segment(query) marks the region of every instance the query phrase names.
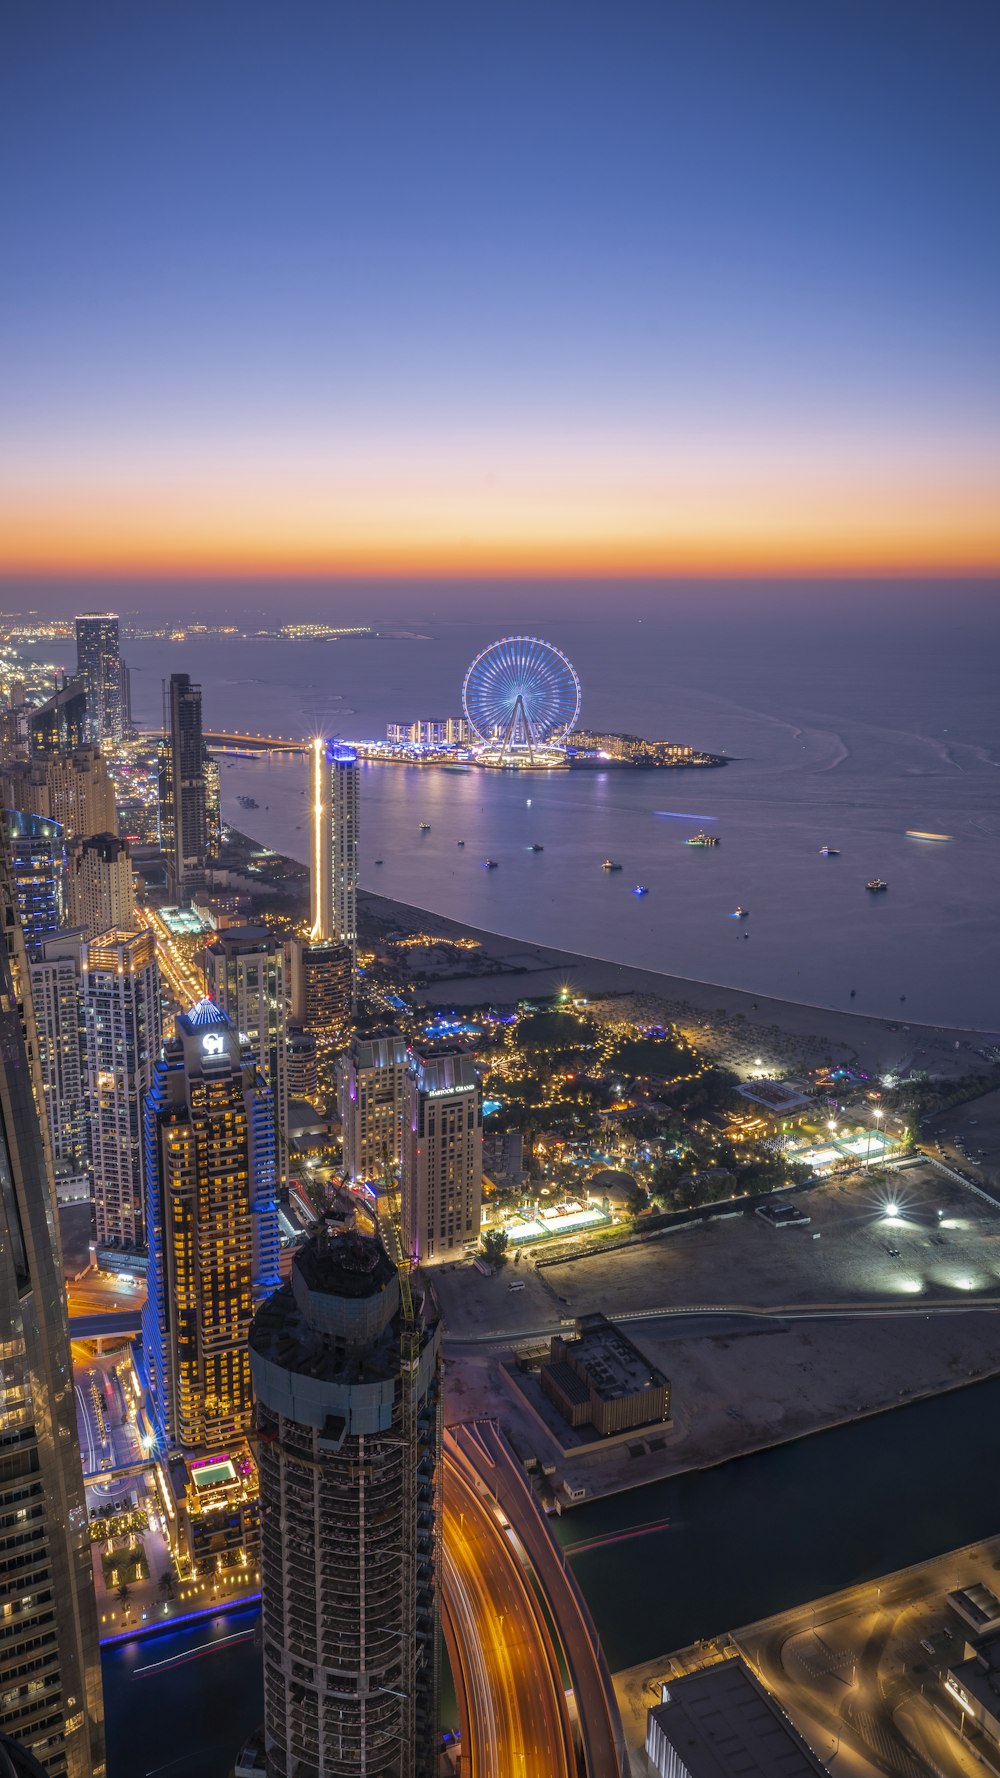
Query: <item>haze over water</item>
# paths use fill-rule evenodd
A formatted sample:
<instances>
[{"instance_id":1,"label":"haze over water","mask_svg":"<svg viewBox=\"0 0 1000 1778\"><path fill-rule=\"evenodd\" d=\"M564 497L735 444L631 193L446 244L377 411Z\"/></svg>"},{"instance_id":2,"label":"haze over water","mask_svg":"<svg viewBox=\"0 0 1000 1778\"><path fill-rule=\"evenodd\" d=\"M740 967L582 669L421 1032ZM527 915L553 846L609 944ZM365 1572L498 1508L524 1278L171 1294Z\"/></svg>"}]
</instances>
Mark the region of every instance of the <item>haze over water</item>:
<instances>
[{"instance_id":1,"label":"haze over water","mask_svg":"<svg viewBox=\"0 0 1000 1778\"><path fill-rule=\"evenodd\" d=\"M675 740L733 756L721 770L467 775L384 766L363 773L362 886L491 930L662 972L900 1020L996 1029L1000 949L995 906L1000 867L1000 705L995 694L995 632L984 606L948 628L895 589L869 611L820 586L782 613L760 603L753 587L726 607L694 595L668 617L609 609L605 618L587 621L555 614L526 623L403 620L423 637L319 644L204 641L128 644L136 716L158 721L161 675L185 669L203 683L205 727L382 737L387 720L459 714L462 677L474 653L496 636L523 628L557 643L574 662L584 687L581 723ZM308 859L304 761L274 760L223 766L225 817L275 848ZM682 840L703 825L722 841L712 850L688 848ZM340 600L330 622L367 621L365 607L346 612ZM875 875L889 882L888 894L874 898L863 887ZM907 837L908 829L952 836L936 843ZM618 874L600 870L605 855L623 864ZM238 795L256 796L260 809L242 810ZM738 903L751 909L745 926L732 916ZM823 844L839 849L838 858L819 857Z\"/></svg>"}]
</instances>

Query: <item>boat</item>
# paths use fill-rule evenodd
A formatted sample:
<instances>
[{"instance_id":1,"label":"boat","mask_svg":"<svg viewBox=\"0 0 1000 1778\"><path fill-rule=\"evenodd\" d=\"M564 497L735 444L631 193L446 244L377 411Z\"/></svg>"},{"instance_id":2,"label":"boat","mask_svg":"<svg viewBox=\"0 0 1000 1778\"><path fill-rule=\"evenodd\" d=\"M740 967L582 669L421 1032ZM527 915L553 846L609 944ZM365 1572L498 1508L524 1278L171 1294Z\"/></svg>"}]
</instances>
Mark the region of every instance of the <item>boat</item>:
<instances>
[{"instance_id":1,"label":"boat","mask_svg":"<svg viewBox=\"0 0 1000 1778\"><path fill-rule=\"evenodd\" d=\"M382 867L383 861L380 857L374 861L376 867Z\"/></svg>"},{"instance_id":2,"label":"boat","mask_svg":"<svg viewBox=\"0 0 1000 1778\"><path fill-rule=\"evenodd\" d=\"M241 807L250 810L258 808L259 804L255 798L249 795L240 795L237 799Z\"/></svg>"},{"instance_id":3,"label":"boat","mask_svg":"<svg viewBox=\"0 0 1000 1778\"><path fill-rule=\"evenodd\" d=\"M720 842L718 836L712 835L708 835L703 832L700 832L695 835L688 837L684 843L689 846L698 847L712 847L717 846Z\"/></svg>"},{"instance_id":4,"label":"boat","mask_svg":"<svg viewBox=\"0 0 1000 1778\"><path fill-rule=\"evenodd\" d=\"M749 918L749 909L740 904L736 908L734 912L737 918Z\"/></svg>"},{"instance_id":5,"label":"boat","mask_svg":"<svg viewBox=\"0 0 1000 1778\"><path fill-rule=\"evenodd\" d=\"M839 850L828 846L820 848L819 856L829 857L840 856Z\"/></svg>"},{"instance_id":6,"label":"boat","mask_svg":"<svg viewBox=\"0 0 1000 1778\"><path fill-rule=\"evenodd\" d=\"M490 870L497 868L497 861L490 858L485 858L483 868Z\"/></svg>"},{"instance_id":7,"label":"boat","mask_svg":"<svg viewBox=\"0 0 1000 1778\"><path fill-rule=\"evenodd\" d=\"M878 893L886 891L888 887L887 882L878 878L867 881L866 890L873 893Z\"/></svg>"},{"instance_id":8,"label":"boat","mask_svg":"<svg viewBox=\"0 0 1000 1778\"><path fill-rule=\"evenodd\" d=\"M420 822L420 831L425 832L430 831L430 823L426 822Z\"/></svg>"},{"instance_id":9,"label":"boat","mask_svg":"<svg viewBox=\"0 0 1000 1778\"><path fill-rule=\"evenodd\" d=\"M465 844L464 839L457 842L457 846L460 848L464 848Z\"/></svg>"},{"instance_id":10,"label":"boat","mask_svg":"<svg viewBox=\"0 0 1000 1778\"><path fill-rule=\"evenodd\" d=\"M530 848L532 853L541 853L544 849L543 845L537 843L533 843Z\"/></svg>"},{"instance_id":11,"label":"boat","mask_svg":"<svg viewBox=\"0 0 1000 1778\"><path fill-rule=\"evenodd\" d=\"M602 869L607 872L615 872L621 870L623 866L607 857L602 864Z\"/></svg>"},{"instance_id":12,"label":"boat","mask_svg":"<svg viewBox=\"0 0 1000 1778\"><path fill-rule=\"evenodd\" d=\"M637 896L643 896L649 893L647 885L636 884L631 892Z\"/></svg>"}]
</instances>

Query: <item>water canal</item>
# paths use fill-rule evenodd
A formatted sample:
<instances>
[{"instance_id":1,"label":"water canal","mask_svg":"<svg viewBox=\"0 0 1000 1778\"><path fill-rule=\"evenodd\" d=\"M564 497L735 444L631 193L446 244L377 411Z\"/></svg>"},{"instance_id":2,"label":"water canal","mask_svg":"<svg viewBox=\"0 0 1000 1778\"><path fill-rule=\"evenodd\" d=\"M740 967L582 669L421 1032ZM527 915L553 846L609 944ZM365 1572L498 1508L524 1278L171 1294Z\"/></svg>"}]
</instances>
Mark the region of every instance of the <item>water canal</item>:
<instances>
[{"instance_id":1,"label":"water canal","mask_svg":"<svg viewBox=\"0 0 1000 1778\"><path fill-rule=\"evenodd\" d=\"M835 1589L915 1563L997 1532L996 1445L1000 1406L1000 1377L703 1471L648 1485L574 1511L557 1523L566 1549L587 1544L573 1560L613 1668L628 1666ZM226 1778L239 1742L262 1718L261 1676L253 1607L109 1649L104 1656L109 1778Z\"/></svg>"}]
</instances>

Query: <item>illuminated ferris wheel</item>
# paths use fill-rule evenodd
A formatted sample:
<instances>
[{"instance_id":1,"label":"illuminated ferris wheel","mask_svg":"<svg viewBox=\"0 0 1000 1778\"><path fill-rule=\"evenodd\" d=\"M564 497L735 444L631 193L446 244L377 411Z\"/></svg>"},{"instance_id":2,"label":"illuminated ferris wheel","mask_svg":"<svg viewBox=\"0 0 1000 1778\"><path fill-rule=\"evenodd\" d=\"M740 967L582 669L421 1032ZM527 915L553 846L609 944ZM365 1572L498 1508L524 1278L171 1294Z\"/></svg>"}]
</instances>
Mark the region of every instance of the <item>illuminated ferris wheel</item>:
<instances>
[{"instance_id":1,"label":"illuminated ferris wheel","mask_svg":"<svg viewBox=\"0 0 1000 1778\"><path fill-rule=\"evenodd\" d=\"M465 716L483 743L500 749L501 755L526 752L529 756L539 749L565 740L580 716L581 686L571 662L558 648L534 637L517 636L501 639L477 654L466 675L461 694Z\"/></svg>"}]
</instances>

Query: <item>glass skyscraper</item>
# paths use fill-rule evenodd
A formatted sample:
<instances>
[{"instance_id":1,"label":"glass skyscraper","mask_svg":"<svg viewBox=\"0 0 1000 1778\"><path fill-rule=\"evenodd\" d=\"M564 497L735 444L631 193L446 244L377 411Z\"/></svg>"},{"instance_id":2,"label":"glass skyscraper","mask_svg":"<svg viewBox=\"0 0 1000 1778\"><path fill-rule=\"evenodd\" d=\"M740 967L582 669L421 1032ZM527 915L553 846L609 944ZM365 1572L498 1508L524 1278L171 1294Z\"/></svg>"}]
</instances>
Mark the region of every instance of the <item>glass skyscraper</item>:
<instances>
[{"instance_id":1,"label":"glass skyscraper","mask_svg":"<svg viewBox=\"0 0 1000 1778\"><path fill-rule=\"evenodd\" d=\"M75 618L78 674L83 678L86 693L89 739L99 742L103 740L121 741L125 730L126 680L120 653L120 627L117 613L82 613Z\"/></svg>"},{"instance_id":2,"label":"glass skyscraper","mask_svg":"<svg viewBox=\"0 0 1000 1778\"><path fill-rule=\"evenodd\" d=\"M8 838L13 887L19 919L29 957L33 960L40 956L42 941L55 933L61 924L64 906L65 854L64 831L59 822L11 809L4 816Z\"/></svg>"},{"instance_id":3,"label":"glass skyscraper","mask_svg":"<svg viewBox=\"0 0 1000 1778\"><path fill-rule=\"evenodd\" d=\"M105 1771L97 1617L53 1179L38 1123L41 1083L33 1053L34 1025L27 965L6 841L0 832L0 894L5 936L0 941L0 1736L9 1735L33 1755L50 1778L96 1778Z\"/></svg>"},{"instance_id":4,"label":"glass skyscraper","mask_svg":"<svg viewBox=\"0 0 1000 1778\"><path fill-rule=\"evenodd\" d=\"M164 733L159 772L159 805L160 845L165 857L172 891L178 897L203 884L209 848L209 839L205 755L202 731L202 697L200 685L193 684L186 673L174 673L164 688Z\"/></svg>"}]
</instances>

